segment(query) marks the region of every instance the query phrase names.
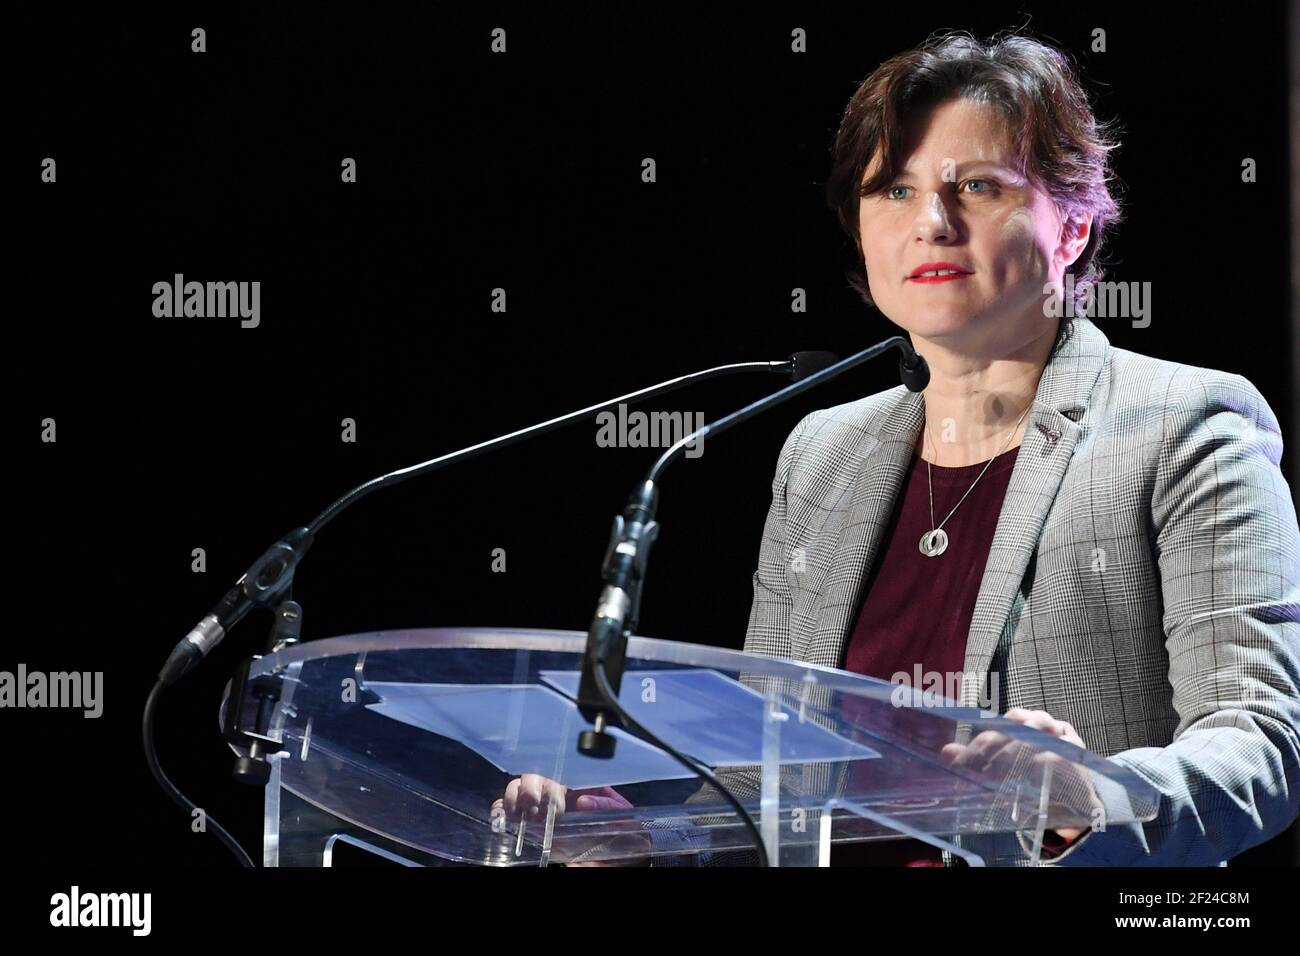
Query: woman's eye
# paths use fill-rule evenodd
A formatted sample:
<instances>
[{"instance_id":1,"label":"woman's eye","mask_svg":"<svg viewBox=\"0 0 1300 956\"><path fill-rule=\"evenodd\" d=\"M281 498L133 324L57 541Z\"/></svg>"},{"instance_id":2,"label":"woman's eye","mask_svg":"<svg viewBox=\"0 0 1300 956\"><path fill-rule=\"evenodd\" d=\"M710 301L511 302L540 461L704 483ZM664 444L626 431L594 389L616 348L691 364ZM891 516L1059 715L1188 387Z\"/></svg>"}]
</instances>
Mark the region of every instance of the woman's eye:
<instances>
[{"instance_id":1,"label":"woman's eye","mask_svg":"<svg viewBox=\"0 0 1300 956\"><path fill-rule=\"evenodd\" d=\"M971 179L963 182L962 187L973 184L984 187L967 191L973 194L989 194L996 191L998 185L991 180ZM891 200L899 200L907 198L905 192L913 187L899 184L887 187L884 193L885 198ZM898 192L904 190L904 195Z\"/></svg>"}]
</instances>

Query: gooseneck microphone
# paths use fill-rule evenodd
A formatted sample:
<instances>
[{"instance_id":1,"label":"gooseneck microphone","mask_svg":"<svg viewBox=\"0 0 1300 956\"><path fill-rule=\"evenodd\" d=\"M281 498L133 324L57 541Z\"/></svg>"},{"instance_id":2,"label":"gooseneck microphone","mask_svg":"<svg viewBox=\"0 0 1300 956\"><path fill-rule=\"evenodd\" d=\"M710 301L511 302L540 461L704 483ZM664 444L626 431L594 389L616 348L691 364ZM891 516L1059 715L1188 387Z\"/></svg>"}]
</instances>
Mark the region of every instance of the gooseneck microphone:
<instances>
[{"instance_id":1,"label":"gooseneck microphone","mask_svg":"<svg viewBox=\"0 0 1300 956\"><path fill-rule=\"evenodd\" d=\"M569 423L623 403L651 398L690 384L741 372L768 372L789 375L797 384L819 374L838 360L833 353L818 351L797 352L785 360L732 363L688 374L581 409L433 459L376 477L352 489L325 508L312 522L289 533L260 556L211 611L176 645L158 677L169 686L204 658L252 608L273 608L288 596L296 567L312 544L317 533L344 510L374 492L436 470L454 462L468 460L487 451L502 448L526 438L540 436Z\"/></svg>"},{"instance_id":2,"label":"gooseneck microphone","mask_svg":"<svg viewBox=\"0 0 1300 956\"><path fill-rule=\"evenodd\" d=\"M330 504L309 524L291 531L258 558L214 607L172 650L142 708L142 732L146 763L155 780L174 802L191 815L198 807L171 782L159 764L154 737L155 715L161 693L199 663L252 608L273 609L275 622L269 641L271 651L296 641L301 624L301 607L290 597L294 572L321 529L344 510L375 491L532 436L537 436L621 403L653 397L689 384L740 372L771 372L789 375L798 383L820 373L837 360L828 352L800 352L783 361L732 363L689 374L603 402L367 481ZM258 738L251 736L250 757L239 759L235 778L252 783L265 783L267 770ZM246 868L255 865L240 845L210 814L206 825Z\"/></svg>"},{"instance_id":3,"label":"gooseneck microphone","mask_svg":"<svg viewBox=\"0 0 1300 956\"><path fill-rule=\"evenodd\" d=\"M579 735L578 750L596 758L612 758L617 741L605 728L613 720L666 753L716 788L729 801L750 832L758 850L761 865L768 865L766 849L752 818L710 769L694 758L677 752L630 716L618 701L628 637L636 631L648 555L660 529L655 517L658 501L658 482L667 467L698 440L721 433L894 347L904 352L898 367L901 380L909 391L920 392L930 383L928 365L902 336L895 336L821 369L807 377L687 435L666 450L632 493L623 514L615 516L602 567L603 586L589 630L578 694L578 709L594 726Z\"/></svg>"}]
</instances>

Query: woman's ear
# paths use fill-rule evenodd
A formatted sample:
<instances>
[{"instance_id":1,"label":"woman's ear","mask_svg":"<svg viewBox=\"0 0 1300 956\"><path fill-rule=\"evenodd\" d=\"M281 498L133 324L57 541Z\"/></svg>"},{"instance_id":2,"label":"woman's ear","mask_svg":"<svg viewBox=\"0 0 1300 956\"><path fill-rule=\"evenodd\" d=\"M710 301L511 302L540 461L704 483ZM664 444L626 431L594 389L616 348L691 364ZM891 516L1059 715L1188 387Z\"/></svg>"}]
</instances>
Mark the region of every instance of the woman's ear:
<instances>
[{"instance_id":1,"label":"woman's ear","mask_svg":"<svg viewBox=\"0 0 1300 956\"><path fill-rule=\"evenodd\" d=\"M1075 216L1067 216L1062 223L1057 253L1065 269L1071 266L1081 255L1091 236L1091 224L1094 214L1090 211Z\"/></svg>"}]
</instances>

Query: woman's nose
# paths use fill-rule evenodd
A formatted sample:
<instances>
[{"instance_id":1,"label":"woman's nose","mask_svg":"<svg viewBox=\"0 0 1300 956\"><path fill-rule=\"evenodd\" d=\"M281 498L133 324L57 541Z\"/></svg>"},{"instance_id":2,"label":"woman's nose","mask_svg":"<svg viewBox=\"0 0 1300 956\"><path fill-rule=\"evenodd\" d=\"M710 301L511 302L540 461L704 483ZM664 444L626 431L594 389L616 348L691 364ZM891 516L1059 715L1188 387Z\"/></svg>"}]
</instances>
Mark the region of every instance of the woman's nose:
<instances>
[{"instance_id":1,"label":"woman's nose","mask_svg":"<svg viewBox=\"0 0 1300 956\"><path fill-rule=\"evenodd\" d=\"M932 192L920 206L916 223L916 233L919 238L931 243L947 242L956 238L956 229L948 209L939 192Z\"/></svg>"}]
</instances>

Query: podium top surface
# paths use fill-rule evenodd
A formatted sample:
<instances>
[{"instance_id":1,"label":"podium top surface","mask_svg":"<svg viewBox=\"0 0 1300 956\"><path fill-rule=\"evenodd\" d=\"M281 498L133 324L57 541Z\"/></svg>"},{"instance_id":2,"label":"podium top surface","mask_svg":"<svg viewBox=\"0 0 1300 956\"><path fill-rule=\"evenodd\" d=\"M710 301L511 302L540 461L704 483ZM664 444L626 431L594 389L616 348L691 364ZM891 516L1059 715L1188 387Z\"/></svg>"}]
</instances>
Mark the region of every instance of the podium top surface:
<instances>
[{"instance_id":1,"label":"podium top surface","mask_svg":"<svg viewBox=\"0 0 1300 956\"><path fill-rule=\"evenodd\" d=\"M577 752L577 735L590 727L574 704L586 638L583 632L475 627L396 630L347 635L298 644L252 660L246 692L238 700L241 726L254 729L260 704L274 772L271 783L350 825L425 854L456 861L499 865L618 857L629 828L670 830L683 851L746 847L750 837L728 802L670 756L618 727L614 759L596 759ZM759 815L764 747L774 782L767 810L793 822L828 812L836 841L897 838L899 826L933 834L1010 833L1049 819L1052 826L1123 822L1154 817L1157 793L1132 771L1046 733L920 690L831 668L712 647L634 636L628 642L619 703L652 733L710 767L755 817ZM548 800L542 819L502 820L509 783L531 773L570 789L566 800ZM578 811L572 791L613 787L631 806ZM817 827L795 828L780 839L818 839Z\"/></svg>"}]
</instances>

